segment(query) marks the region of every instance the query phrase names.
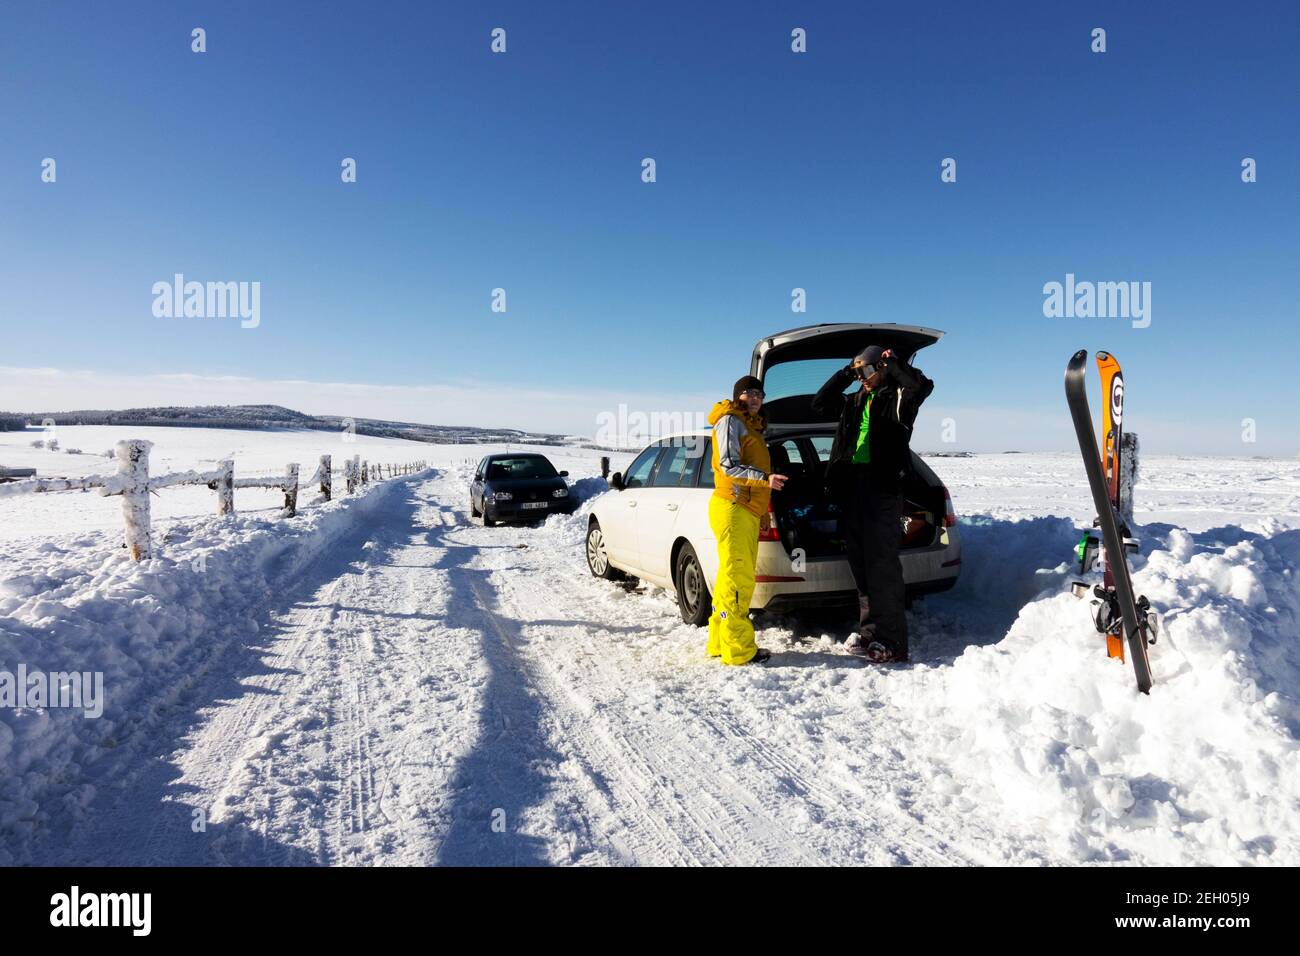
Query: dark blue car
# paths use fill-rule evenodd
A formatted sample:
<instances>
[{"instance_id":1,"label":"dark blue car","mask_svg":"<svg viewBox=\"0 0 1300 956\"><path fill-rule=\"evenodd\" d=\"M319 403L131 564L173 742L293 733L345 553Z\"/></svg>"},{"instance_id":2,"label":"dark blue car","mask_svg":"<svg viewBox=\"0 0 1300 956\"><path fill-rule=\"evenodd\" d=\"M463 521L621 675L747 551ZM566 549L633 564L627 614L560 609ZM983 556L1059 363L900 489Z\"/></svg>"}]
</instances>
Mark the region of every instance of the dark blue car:
<instances>
[{"instance_id":1,"label":"dark blue car","mask_svg":"<svg viewBox=\"0 0 1300 956\"><path fill-rule=\"evenodd\" d=\"M544 455L516 453L489 455L478 464L471 488L470 510L473 517L482 517L485 527L501 521L529 521L543 519L550 513L573 513L575 503L565 478L568 471L557 471Z\"/></svg>"}]
</instances>

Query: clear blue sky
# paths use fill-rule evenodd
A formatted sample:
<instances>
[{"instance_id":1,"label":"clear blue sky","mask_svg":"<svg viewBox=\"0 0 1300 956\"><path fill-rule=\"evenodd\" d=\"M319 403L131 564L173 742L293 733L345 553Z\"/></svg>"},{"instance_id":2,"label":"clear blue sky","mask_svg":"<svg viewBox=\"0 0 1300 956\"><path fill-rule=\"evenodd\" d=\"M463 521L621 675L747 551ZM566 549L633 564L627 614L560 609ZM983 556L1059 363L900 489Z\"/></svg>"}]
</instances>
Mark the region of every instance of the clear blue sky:
<instances>
[{"instance_id":1,"label":"clear blue sky","mask_svg":"<svg viewBox=\"0 0 1300 956\"><path fill-rule=\"evenodd\" d=\"M0 13L0 366L202 374L415 386L451 382L712 396L729 390L759 335L817 321L892 321L941 327L949 336L917 362L937 381L936 409L1062 410L1061 371L1074 348L1109 348L1125 363L1131 416L1169 424L1172 451L1206 429L1232 453L1300 453L1299 404L1300 4L1246 3L678 3L6 3ZM262 327L242 331L235 322L154 319L149 288L179 271L191 278L262 282ZM1152 282L1152 326L1141 331L1120 320L1045 319L1041 286L1070 272L1082 279ZM578 430L595 415L578 406L531 426ZM1259 421L1259 446L1239 446L1240 418ZM807 28L809 53L790 53L790 30ZM342 157L358 160L358 184L339 182ZM790 313L790 289L807 288L808 313ZM942 158L958 159L957 184L939 182ZM490 289L507 289L509 312L489 311ZM489 32L508 30L508 53L491 54ZM207 29L208 53L190 52L192 27ZM58 183L40 182L40 161L57 158ZM1108 52L1090 52L1090 29L1106 28ZM655 157L659 182L641 183L641 159ZM1241 183L1240 161L1256 158L1259 182Z\"/></svg>"}]
</instances>

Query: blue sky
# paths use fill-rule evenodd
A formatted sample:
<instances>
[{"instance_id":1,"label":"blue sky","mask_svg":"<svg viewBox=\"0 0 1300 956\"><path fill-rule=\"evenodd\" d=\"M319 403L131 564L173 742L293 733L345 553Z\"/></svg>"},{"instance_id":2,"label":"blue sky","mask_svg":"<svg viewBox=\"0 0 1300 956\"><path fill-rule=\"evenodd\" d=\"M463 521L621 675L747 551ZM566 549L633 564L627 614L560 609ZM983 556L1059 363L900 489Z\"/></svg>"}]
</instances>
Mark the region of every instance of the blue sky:
<instances>
[{"instance_id":1,"label":"blue sky","mask_svg":"<svg viewBox=\"0 0 1300 956\"><path fill-rule=\"evenodd\" d=\"M61 381L40 408L138 405L157 375L192 375L194 399L277 400L311 411L587 432L614 401L682 409L728 391L760 335L817 321L889 321L943 328L948 337L917 361L938 384L923 425L955 417L961 447L1069 447L1060 373L1074 348L1111 349L1125 365L1131 426L1157 450L1292 455L1300 451L1297 378L1300 7L1291 3L708 4L86 3L5 4L0 32L0 367L93 372ZM262 282L261 324L153 317L151 285L180 272L190 279ZM1098 281L1150 281L1153 322L1044 318L1042 285L1069 274ZM280 381L376 385L351 409L347 391L268 385ZM28 379L12 371L0 407L27 410ZM358 183L340 183L341 158L357 159ZM509 52L492 55L489 32L505 27ZM808 53L790 52L791 28L807 29ZM207 29L208 53L190 52L192 27ZM1242 157L1258 160L1258 183L1241 183ZM58 160L58 183L40 182L42 158ZM790 312L791 288L807 289L807 313ZM1242 445L1240 420L1256 419L1258 443ZM1090 30L1107 29L1107 53L1090 52ZM944 157L957 159L957 183L939 182ZM508 312L489 310L492 288L506 288ZM641 182L641 159L656 159L658 182Z\"/></svg>"}]
</instances>

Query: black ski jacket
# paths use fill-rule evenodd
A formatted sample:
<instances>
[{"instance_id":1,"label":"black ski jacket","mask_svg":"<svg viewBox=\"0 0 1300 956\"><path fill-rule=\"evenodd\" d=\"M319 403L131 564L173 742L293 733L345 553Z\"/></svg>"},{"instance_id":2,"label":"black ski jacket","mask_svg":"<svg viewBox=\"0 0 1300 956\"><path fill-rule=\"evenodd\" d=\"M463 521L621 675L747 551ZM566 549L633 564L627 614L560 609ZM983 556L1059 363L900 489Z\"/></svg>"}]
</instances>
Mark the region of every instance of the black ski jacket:
<instances>
[{"instance_id":1,"label":"black ski jacket","mask_svg":"<svg viewBox=\"0 0 1300 956\"><path fill-rule=\"evenodd\" d=\"M872 486L883 493L900 491L904 480L911 471L910 436L920 407L935 385L918 370L898 359L883 362L883 379L872 402L868 436L871 464L863 467L869 468ZM827 490L833 499L842 499L848 492L852 475L852 460L860 431L866 392L862 389L846 395L844 391L855 379L851 368L847 366L832 375L815 396L811 404L814 412L826 418L839 418L827 468Z\"/></svg>"}]
</instances>

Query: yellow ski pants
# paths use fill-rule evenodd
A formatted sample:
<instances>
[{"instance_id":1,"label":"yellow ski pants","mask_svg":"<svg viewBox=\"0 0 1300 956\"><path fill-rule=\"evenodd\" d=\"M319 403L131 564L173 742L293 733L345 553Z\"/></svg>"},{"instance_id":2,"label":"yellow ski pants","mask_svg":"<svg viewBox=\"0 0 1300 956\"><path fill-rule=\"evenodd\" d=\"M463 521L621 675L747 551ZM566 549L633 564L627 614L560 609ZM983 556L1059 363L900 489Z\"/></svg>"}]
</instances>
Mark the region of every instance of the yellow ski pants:
<instances>
[{"instance_id":1,"label":"yellow ski pants","mask_svg":"<svg viewBox=\"0 0 1300 956\"><path fill-rule=\"evenodd\" d=\"M719 569L712 593L712 612L708 624L708 655L721 657L723 664L740 665L752 660L757 651L753 626L748 617L749 604L754 588L760 518L742 506L711 495L708 510L709 522L718 545Z\"/></svg>"}]
</instances>

